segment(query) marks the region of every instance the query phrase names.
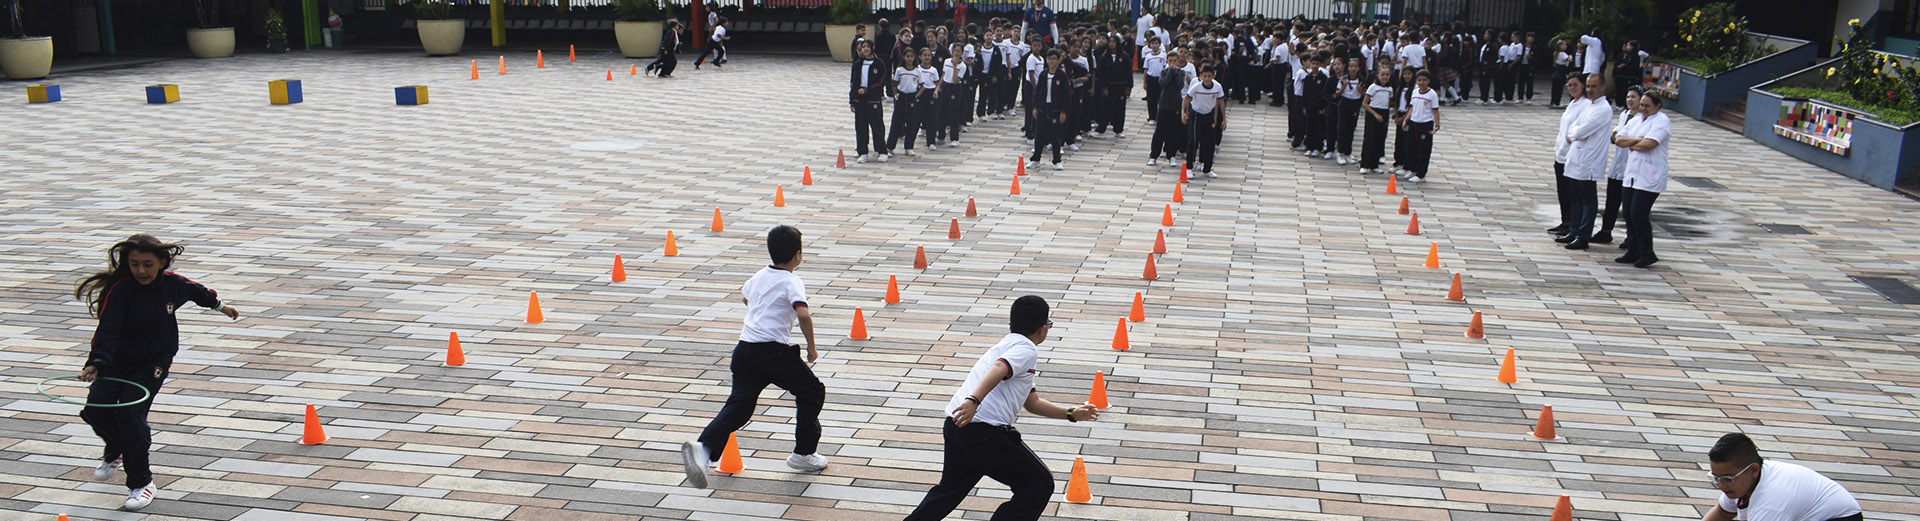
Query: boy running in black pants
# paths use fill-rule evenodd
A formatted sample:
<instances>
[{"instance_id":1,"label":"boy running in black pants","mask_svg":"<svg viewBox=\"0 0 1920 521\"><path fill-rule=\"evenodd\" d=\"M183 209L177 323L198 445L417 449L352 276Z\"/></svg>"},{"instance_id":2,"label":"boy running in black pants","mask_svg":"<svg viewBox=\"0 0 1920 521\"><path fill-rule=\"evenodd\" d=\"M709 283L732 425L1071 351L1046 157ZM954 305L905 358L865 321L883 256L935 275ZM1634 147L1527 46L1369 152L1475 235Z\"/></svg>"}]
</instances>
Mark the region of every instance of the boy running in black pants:
<instances>
[{"instance_id":1,"label":"boy running in black pants","mask_svg":"<svg viewBox=\"0 0 1920 521\"><path fill-rule=\"evenodd\" d=\"M812 320L807 306L804 283L792 272L802 263L802 234L794 227L782 225L771 230L767 237L769 254L774 263L751 277L743 287L743 303L748 307L741 338L731 354L732 390L726 404L696 440L683 444L683 468L694 487L707 488L706 469L717 461L731 434L750 421L759 395L769 383L793 394L796 408L795 450L786 465L800 471L818 471L828 467L828 459L816 453L821 431L819 416L825 400L824 386L812 372L811 365L818 357ZM791 326L797 320L807 342L806 357L802 360L799 346L788 344Z\"/></svg>"}]
</instances>

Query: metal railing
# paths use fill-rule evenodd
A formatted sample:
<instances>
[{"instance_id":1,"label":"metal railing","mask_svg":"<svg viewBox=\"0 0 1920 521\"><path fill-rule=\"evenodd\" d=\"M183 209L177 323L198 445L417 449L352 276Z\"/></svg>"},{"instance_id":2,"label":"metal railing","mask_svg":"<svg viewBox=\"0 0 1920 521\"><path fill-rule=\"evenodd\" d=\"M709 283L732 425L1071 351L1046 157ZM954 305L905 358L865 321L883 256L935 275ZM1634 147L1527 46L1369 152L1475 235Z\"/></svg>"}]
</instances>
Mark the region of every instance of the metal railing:
<instances>
[{"instance_id":1,"label":"metal railing","mask_svg":"<svg viewBox=\"0 0 1920 521\"><path fill-rule=\"evenodd\" d=\"M1257 15L1272 19L1287 19L1299 16L1316 20L1389 20L1391 13L1389 0L1361 2L1356 11L1349 3L1318 0L1148 0L1155 12L1192 12L1217 16L1229 15L1246 16ZM1476 27L1503 27L1516 26L1524 21L1528 0L1408 0L1406 7L1409 18L1425 23L1463 22ZM768 8L794 7L805 8L823 8L829 6L833 0L716 0L721 7ZM997 14L1017 14L1030 4L1030 0L975 0L966 2L970 13ZM595 8L613 5L618 0L498 0L512 7L574 7ZM953 0L868 0L875 11L904 9L907 1L918 1L917 9L925 11L951 11ZM1109 0L1048 0L1048 6L1059 12L1096 11L1103 3L1114 5ZM362 0L362 9L372 11L385 10L388 0ZM448 0L457 6L488 6L493 0ZM687 0L669 1L679 13L689 6Z\"/></svg>"}]
</instances>

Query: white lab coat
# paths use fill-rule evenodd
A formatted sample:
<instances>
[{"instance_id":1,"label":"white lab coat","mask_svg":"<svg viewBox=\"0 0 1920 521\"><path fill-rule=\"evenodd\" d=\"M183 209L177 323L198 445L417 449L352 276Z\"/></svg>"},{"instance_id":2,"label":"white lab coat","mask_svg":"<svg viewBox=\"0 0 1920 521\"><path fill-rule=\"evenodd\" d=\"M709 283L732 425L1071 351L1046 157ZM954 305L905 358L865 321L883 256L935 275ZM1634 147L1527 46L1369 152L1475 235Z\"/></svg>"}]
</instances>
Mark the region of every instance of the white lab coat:
<instances>
[{"instance_id":1,"label":"white lab coat","mask_svg":"<svg viewBox=\"0 0 1920 521\"><path fill-rule=\"evenodd\" d=\"M1579 112L1568 132L1567 138L1572 141L1569 146L1564 176L1581 181L1598 181L1604 178L1606 171L1607 153L1612 147L1609 140L1613 114L1609 103L1604 96L1579 107Z\"/></svg>"}]
</instances>

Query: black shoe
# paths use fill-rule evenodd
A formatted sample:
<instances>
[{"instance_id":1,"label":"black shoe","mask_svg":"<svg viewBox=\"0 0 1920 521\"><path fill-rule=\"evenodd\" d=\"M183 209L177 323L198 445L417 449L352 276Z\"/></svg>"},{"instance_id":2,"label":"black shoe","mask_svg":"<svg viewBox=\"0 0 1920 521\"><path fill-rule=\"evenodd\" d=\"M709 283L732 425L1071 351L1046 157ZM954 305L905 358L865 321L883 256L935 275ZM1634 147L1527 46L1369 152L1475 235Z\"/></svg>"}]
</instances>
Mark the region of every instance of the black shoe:
<instances>
[{"instance_id":1,"label":"black shoe","mask_svg":"<svg viewBox=\"0 0 1920 521\"><path fill-rule=\"evenodd\" d=\"M1604 230L1593 236L1589 241L1593 243L1604 244L1609 244L1613 242L1610 232Z\"/></svg>"},{"instance_id":2,"label":"black shoe","mask_svg":"<svg viewBox=\"0 0 1920 521\"><path fill-rule=\"evenodd\" d=\"M1551 234L1558 235L1563 235L1570 230L1570 226L1568 225L1562 224L1555 227L1547 229L1546 231Z\"/></svg>"},{"instance_id":3,"label":"black shoe","mask_svg":"<svg viewBox=\"0 0 1920 521\"><path fill-rule=\"evenodd\" d=\"M1576 239L1575 235L1569 234L1554 237L1554 242L1560 243L1564 244L1574 242Z\"/></svg>"},{"instance_id":4,"label":"black shoe","mask_svg":"<svg viewBox=\"0 0 1920 521\"><path fill-rule=\"evenodd\" d=\"M1639 262L1639 257L1633 253L1629 253L1613 260L1617 263L1632 264Z\"/></svg>"},{"instance_id":5,"label":"black shoe","mask_svg":"<svg viewBox=\"0 0 1920 521\"><path fill-rule=\"evenodd\" d=\"M1639 268L1647 268L1659 261L1657 257L1649 255L1633 263L1633 266Z\"/></svg>"},{"instance_id":6,"label":"black shoe","mask_svg":"<svg viewBox=\"0 0 1920 521\"><path fill-rule=\"evenodd\" d=\"M1565 245L1565 249L1572 250L1585 250L1589 248L1589 240L1575 240Z\"/></svg>"},{"instance_id":7,"label":"black shoe","mask_svg":"<svg viewBox=\"0 0 1920 521\"><path fill-rule=\"evenodd\" d=\"M1618 247L1620 249L1624 250L1629 249L1628 245L1628 241L1627 241L1623 239Z\"/></svg>"}]
</instances>

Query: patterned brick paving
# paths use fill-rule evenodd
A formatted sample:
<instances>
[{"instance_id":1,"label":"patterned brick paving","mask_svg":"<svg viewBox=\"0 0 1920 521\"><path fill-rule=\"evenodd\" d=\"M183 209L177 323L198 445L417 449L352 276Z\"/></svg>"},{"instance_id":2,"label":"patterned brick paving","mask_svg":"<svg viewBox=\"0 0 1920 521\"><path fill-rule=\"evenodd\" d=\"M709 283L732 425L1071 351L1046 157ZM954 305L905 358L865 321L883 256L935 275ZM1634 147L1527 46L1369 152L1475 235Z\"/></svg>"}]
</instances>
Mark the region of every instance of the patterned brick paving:
<instances>
[{"instance_id":1,"label":"patterned brick paving","mask_svg":"<svg viewBox=\"0 0 1920 521\"><path fill-rule=\"evenodd\" d=\"M288 520L899 519L938 476L940 407L976 354L1001 336L1012 297L1038 293L1056 304L1056 337L1043 348L1041 389L1057 401L1084 395L1095 371L1106 371L1115 407L1096 425L1027 418L1020 427L1064 481L1073 456L1087 459L1095 501L1049 507L1050 518L1209 521L1231 519L1489 521L1544 520L1559 494L1572 494L1576 518L1615 521L1693 520L1707 503L1703 449L1725 431L1753 434L1771 457L1800 461L1845 483L1876 519L1920 520L1920 317L1848 278L1920 272L1920 204L1840 177L1700 123L1676 117L1675 175L1713 179L1726 189L1673 188L1656 207L1662 263L1650 272L1611 263L1612 247L1571 253L1545 239L1552 202L1548 155L1556 114L1540 106L1444 109L1433 183L1405 187L1426 234L1408 237L1385 181L1286 151L1283 110L1233 106L1218 179L1189 184L1153 282L1139 278L1175 174L1141 167L1148 129L1071 154L1064 172L1036 168L1017 197L1006 193L1020 141L1011 120L977 124L959 148L912 160L832 169L834 152L851 142L841 63L744 55L724 70L686 71L675 81L625 76L629 62L595 58L535 71L517 54L502 77L483 56L481 81L466 80L466 58L316 53L168 63L59 78L69 100L51 105L0 104L7 145L0 191L0 510L9 518ZM68 407L35 394L36 381L77 371L94 324L70 292L113 240L146 231L190 246L177 270L218 290L246 315L236 323L200 309L182 315L185 348L153 415L161 500L142 513L115 512L125 488L87 480L98 442ZM792 402L774 390L740 438L749 470L706 491L680 486L676 449L716 412L727 389L725 361L742 316L738 285L765 261L759 233L780 222L807 232L807 279L824 347L828 470L814 477L785 470ZM296 444L304 404L317 404L333 441L316 447ZM1130 325L1131 351L1108 349L1134 292L1144 292L1148 321ZM306 104L269 107L266 80L305 79ZM1528 438L1541 404L1554 404L1563 442ZM990 483L962 506L966 518L983 520L1006 490ZM141 85L180 83L183 102L145 106ZM430 85L430 106L394 107L392 86ZM440 364L447 332L459 332L471 363L455 369ZM1493 377L1507 347L1519 350L1520 383L1499 385ZM873 340L846 340L854 307L863 307ZM523 323L527 292L539 291L547 322ZM1462 337L1472 310L1485 312L1486 340ZM1452 272L1465 274L1466 303L1443 299ZM881 303L888 275L899 276L904 303ZM1811 235L1770 235L1760 224L1801 224ZM624 255L630 281L607 282L613 255ZM912 270L914 247L926 246L932 268ZM665 232L678 235L679 257L662 257ZM1444 269L1419 266L1434 240ZM706 231L714 208L725 213L726 232ZM964 237L946 239L948 220L959 217ZM811 166L817 185L799 186L802 166ZM775 186L784 186L787 207L771 206ZM971 196L981 217L960 217Z\"/></svg>"}]
</instances>

